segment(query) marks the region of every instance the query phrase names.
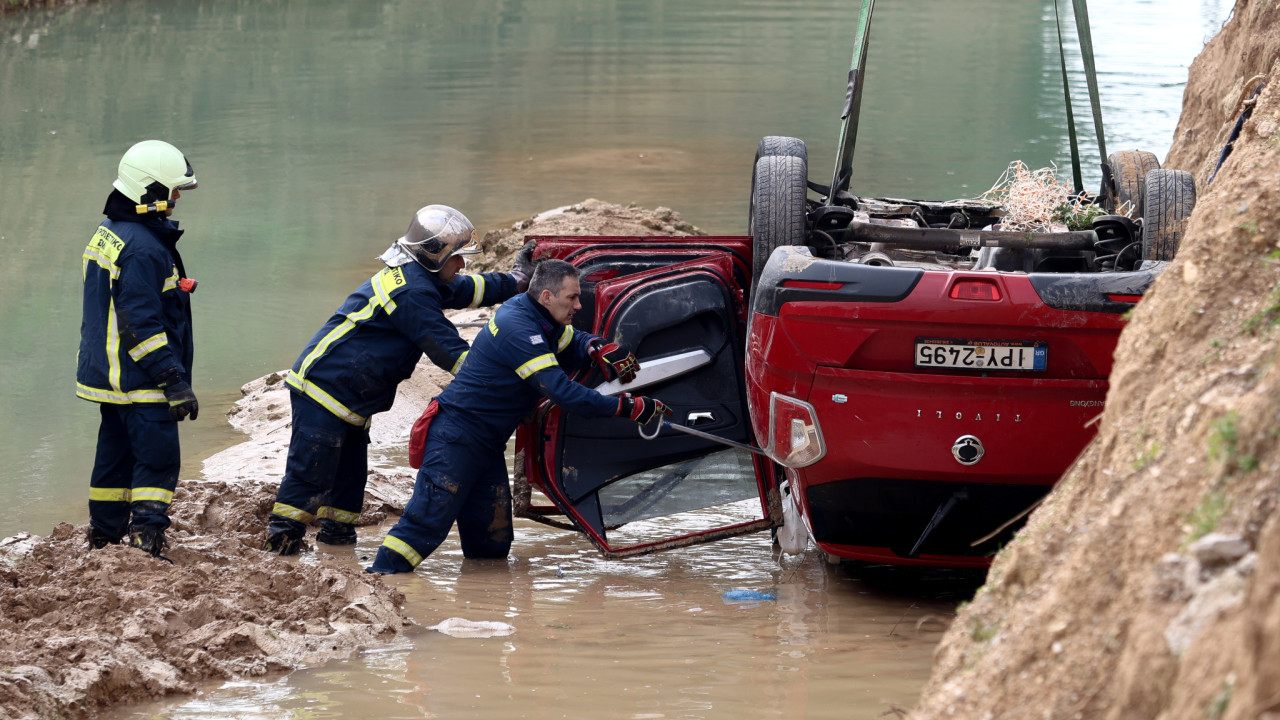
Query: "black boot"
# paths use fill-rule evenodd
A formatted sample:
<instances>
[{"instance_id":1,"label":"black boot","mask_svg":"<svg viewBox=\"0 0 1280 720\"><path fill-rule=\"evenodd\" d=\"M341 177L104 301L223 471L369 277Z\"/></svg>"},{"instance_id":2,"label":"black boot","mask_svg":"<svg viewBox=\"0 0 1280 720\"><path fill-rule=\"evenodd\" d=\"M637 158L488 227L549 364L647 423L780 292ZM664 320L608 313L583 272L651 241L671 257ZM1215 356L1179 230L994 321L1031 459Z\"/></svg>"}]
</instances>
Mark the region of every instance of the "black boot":
<instances>
[{"instance_id":1,"label":"black boot","mask_svg":"<svg viewBox=\"0 0 1280 720\"><path fill-rule=\"evenodd\" d=\"M129 535L129 545L147 552L153 557L172 563L170 559L164 556L163 552L168 546L164 530L159 528L143 526L139 528L131 527Z\"/></svg>"},{"instance_id":2,"label":"black boot","mask_svg":"<svg viewBox=\"0 0 1280 720\"><path fill-rule=\"evenodd\" d=\"M357 534L354 525L325 518L320 520L321 529L316 536L316 541L330 545L354 545L357 541Z\"/></svg>"},{"instance_id":3,"label":"black boot","mask_svg":"<svg viewBox=\"0 0 1280 720\"><path fill-rule=\"evenodd\" d=\"M307 527L298 521L273 515L267 529L267 534L262 550L284 556L297 555L304 547L304 538Z\"/></svg>"},{"instance_id":4,"label":"black boot","mask_svg":"<svg viewBox=\"0 0 1280 720\"><path fill-rule=\"evenodd\" d=\"M90 525L85 535L91 549L101 549L111 544L117 544L121 541L121 537L117 536L112 536L101 532Z\"/></svg>"}]
</instances>

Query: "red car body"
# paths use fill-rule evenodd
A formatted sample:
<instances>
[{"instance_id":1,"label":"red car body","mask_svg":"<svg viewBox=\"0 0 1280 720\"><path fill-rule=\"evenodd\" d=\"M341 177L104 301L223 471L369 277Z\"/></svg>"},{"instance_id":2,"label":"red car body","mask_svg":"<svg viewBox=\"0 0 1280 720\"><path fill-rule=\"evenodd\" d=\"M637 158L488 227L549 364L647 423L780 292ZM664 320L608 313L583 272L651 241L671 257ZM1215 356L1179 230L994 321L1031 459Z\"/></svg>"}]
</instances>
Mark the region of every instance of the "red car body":
<instances>
[{"instance_id":1,"label":"red car body","mask_svg":"<svg viewBox=\"0 0 1280 720\"><path fill-rule=\"evenodd\" d=\"M519 473L557 506L527 508L527 518L563 513L607 555L621 558L776 527L784 521L782 487L816 546L831 558L913 565L981 567L1017 527L1016 519L1043 497L1094 434L1092 422L1103 410L1114 348L1127 311L1154 278L1155 272L1069 275L883 267L814 259L804 247L776 250L750 298L751 237L539 237L535 256L565 259L582 268L583 305L574 325L634 347L643 369L636 386L672 406L677 423L693 425L731 441L759 444L774 462L667 429L649 442L628 421L585 422L548 405L518 432ZM696 523L669 534L619 537L629 521L710 506L705 489L683 501L668 468L685 468L716 452L733 459L736 500L753 497L756 513L721 524ZM1029 370L989 367L956 370L920 366L917 345L922 340L975 341L991 346L1040 355ZM790 461L784 437L798 407L822 455L802 466ZM691 369L645 378L669 360L693 353L714 357ZM593 370L579 379L604 391L604 378ZM654 510L614 510L644 502ZM668 478L633 485L637 477ZM932 352L953 352L944 342Z\"/></svg>"},{"instance_id":2,"label":"red car body","mask_svg":"<svg viewBox=\"0 0 1280 720\"><path fill-rule=\"evenodd\" d=\"M908 565L982 567L1015 526L996 531L1040 500L1094 435L1093 422L1104 408L1113 353L1127 312L1155 275L1151 273L1053 275L870 266L813 259L804 249L785 248L766 265L753 305L745 371L754 436L770 438L770 400L775 394L811 405L826 454L811 466L786 468L786 479L806 528L820 549L833 557ZM964 340L1038 350L1046 357L1041 370L1012 370L975 361L972 368L922 367L916 343L930 339Z\"/></svg>"}]
</instances>

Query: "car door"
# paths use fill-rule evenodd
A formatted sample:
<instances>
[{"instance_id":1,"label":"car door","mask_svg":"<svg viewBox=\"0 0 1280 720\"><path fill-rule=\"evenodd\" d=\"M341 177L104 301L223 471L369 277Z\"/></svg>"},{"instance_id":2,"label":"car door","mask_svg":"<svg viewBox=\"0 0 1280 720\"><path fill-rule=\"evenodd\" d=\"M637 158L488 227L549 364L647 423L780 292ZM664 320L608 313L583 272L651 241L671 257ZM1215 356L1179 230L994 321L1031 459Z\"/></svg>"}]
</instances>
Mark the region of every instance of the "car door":
<instances>
[{"instance_id":1,"label":"car door","mask_svg":"<svg viewBox=\"0 0 1280 720\"><path fill-rule=\"evenodd\" d=\"M638 424L622 418L582 418L549 406L539 413L525 467L529 477L607 557L622 557L695 544L775 527L781 519L773 464L757 454L665 428L650 439L641 436ZM589 311L591 332L629 347L642 367L633 383L606 382L597 368L586 373L580 381L609 395L630 392L658 398L674 410L670 421L741 443L754 445L745 399L743 360L745 323L739 257L731 250L688 242L681 248L622 246L612 253L598 248L568 258L583 270L583 306L574 324L582 327ZM554 252L555 239L542 239L538 250Z\"/></svg>"}]
</instances>

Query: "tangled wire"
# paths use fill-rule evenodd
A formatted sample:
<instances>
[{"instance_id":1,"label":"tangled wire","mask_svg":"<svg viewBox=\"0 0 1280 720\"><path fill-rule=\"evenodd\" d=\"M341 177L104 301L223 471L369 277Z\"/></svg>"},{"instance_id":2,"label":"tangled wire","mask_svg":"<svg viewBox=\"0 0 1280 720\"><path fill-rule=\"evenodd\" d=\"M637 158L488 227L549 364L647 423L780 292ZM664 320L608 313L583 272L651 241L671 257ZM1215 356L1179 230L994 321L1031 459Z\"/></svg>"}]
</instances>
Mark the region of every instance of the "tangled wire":
<instances>
[{"instance_id":1,"label":"tangled wire","mask_svg":"<svg viewBox=\"0 0 1280 720\"><path fill-rule=\"evenodd\" d=\"M1001 220L1001 229L1017 231L1052 232L1089 227L1093 218L1105 212L1082 195L1075 194L1069 186L1056 180L1057 166L1032 170L1020 161L1013 161L992 187L980 196L981 200L996 203L1004 209L1005 215Z\"/></svg>"}]
</instances>

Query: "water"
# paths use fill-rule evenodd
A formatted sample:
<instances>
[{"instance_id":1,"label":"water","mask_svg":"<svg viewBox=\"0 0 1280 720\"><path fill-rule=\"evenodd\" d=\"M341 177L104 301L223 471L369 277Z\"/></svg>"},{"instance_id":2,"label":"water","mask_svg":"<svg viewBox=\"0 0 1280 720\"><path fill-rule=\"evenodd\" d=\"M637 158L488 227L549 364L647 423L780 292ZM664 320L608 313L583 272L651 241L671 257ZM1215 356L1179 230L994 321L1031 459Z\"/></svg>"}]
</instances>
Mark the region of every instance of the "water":
<instances>
[{"instance_id":1,"label":"water","mask_svg":"<svg viewBox=\"0 0 1280 720\"><path fill-rule=\"evenodd\" d=\"M766 537L750 536L690 549L621 561L606 561L574 534L519 521L511 563L465 563L453 537L412 576L387 578L407 595L406 612L420 625L398 644L371 648L353 660L328 662L281 678L225 683L198 696L130 707L107 715L105 720L335 717L440 718L874 718L894 707L910 707L927 675L933 649L957 602L974 592L975 575L851 572L816 557L773 559ZM449 617L505 622L517 628L513 635L483 639L454 638L423 629ZM722 594L737 588L773 593L775 601L728 602ZM353 553L372 554L381 535L370 532ZM325 556L328 562L354 562L351 550Z\"/></svg>"},{"instance_id":2,"label":"water","mask_svg":"<svg viewBox=\"0 0 1280 720\"><path fill-rule=\"evenodd\" d=\"M85 491L97 427L95 408L73 396L80 291L79 262L124 149L144 137L166 138L189 154L202 187L184 196L176 217L189 232L181 247L190 274L202 282L194 301L200 420L183 425L184 477L197 476L200 459L240 439L221 419L244 382L287 365L348 292L377 268L371 259L402 233L413 210L432 201L457 206L483 231L588 197L674 208L709 233L744 233L752 151L762 134L794 135L809 143L813 180L830 176L856 15L851 3L835 1L477 0L473 2L294 0L105 0L85 6L32 12L0 18L0 248L0 491L17 511L0 517L0 536L86 520ZM528 526L508 575L456 573L459 557L445 554L404 584L413 616L427 625L443 612L468 616L476 609L515 618L516 638L462 642L427 633L355 660L307 670L274 682L232 686L162 712L175 716L335 716L389 690L404 715L478 713L475 708L547 717L564 703L623 696L619 717L710 717L727 705L785 717L848 716L854 697L864 717L881 713L880 696L909 705L927 673L932 636L872 641L869 623L899 616L922 596L885 594L811 559L785 583L761 536L627 563L601 563L579 538ZM997 0L883 0L877 5L853 184L855 192L942 200L981 193L1017 158L1034 167L1069 165L1051 4ZM1109 150L1140 148L1165 156L1177 121L1186 67L1231 11L1229 0L1114 0L1091 8ZM753 608L715 604L728 583L779 588L778 602ZM1090 189L1098 179L1084 86L1072 87ZM565 580L552 580L551 563L570 563ZM471 668L479 685L456 679ZM611 653L620 637L628 656Z\"/></svg>"}]
</instances>

